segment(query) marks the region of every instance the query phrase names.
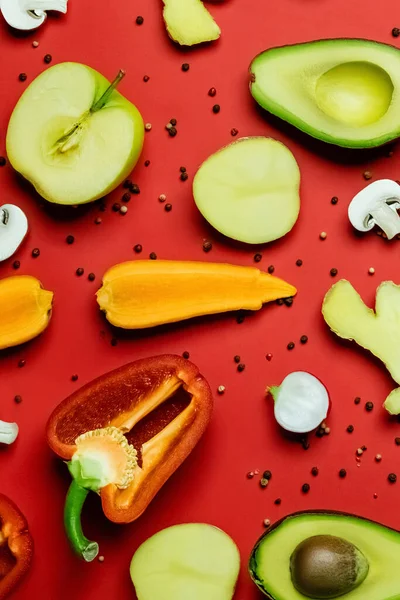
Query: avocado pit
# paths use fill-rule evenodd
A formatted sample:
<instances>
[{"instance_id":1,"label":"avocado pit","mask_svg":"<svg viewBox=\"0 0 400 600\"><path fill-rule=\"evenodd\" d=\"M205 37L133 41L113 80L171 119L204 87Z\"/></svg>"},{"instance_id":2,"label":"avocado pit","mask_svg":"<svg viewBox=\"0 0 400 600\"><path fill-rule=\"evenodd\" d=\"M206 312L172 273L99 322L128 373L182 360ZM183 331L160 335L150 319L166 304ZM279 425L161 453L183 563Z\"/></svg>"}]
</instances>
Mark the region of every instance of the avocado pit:
<instances>
[{"instance_id":1,"label":"avocado pit","mask_svg":"<svg viewBox=\"0 0 400 600\"><path fill-rule=\"evenodd\" d=\"M352 591L364 581L368 573L369 567L368 561L359 549L347 540L331 535L316 535L303 540L295 549L290 558L290 568L293 585L300 593L310 598L323 599L330 599L339 597Z\"/></svg>"}]
</instances>

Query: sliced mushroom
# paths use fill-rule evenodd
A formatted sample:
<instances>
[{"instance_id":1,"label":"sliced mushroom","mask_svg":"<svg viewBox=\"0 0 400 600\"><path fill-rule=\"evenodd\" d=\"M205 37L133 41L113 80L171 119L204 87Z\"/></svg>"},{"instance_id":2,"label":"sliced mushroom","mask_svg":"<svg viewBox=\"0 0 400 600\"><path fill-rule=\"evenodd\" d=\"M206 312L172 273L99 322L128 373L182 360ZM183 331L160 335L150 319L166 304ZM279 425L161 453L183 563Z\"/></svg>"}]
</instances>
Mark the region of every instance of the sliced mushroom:
<instances>
[{"instance_id":1,"label":"sliced mushroom","mask_svg":"<svg viewBox=\"0 0 400 600\"><path fill-rule=\"evenodd\" d=\"M397 211L400 209L400 185L393 180L383 179L374 182L367 186L356 195L351 202L348 209L349 219L355 229L362 232L370 231L376 225L380 227L384 232L389 240L400 233L400 218Z\"/></svg>"},{"instance_id":2,"label":"sliced mushroom","mask_svg":"<svg viewBox=\"0 0 400 600\"><path fill-rule=\"evenodd\" d=\"M19 429L17 423L10 423L0 420L0 444L5 444L9 445L13 443L16 439L18 435Z\"/></svg>"},{"instance_id":3,"label":"sliced mushroom","mask_svg":"<svg viewBox=\"0 0 400 600\"><path fill-rule=\"evenodd\" d=\"M67 0L0 0L0 9L7 23L12 27L19 30L27 31L36 29L43 24L46 19L47 15L46 11L55 11L65 13L67 12Z\"/></svg>"},{"instance_id":4,"label":"sliced mushroom","mask_svg":"<svg viewBox=\"0 0 400 600\"><path fill-rule=\"evenodd\" d=\"M0 262L9 258L14 254L21 244L27 233L28 229L28 222L24 212L17 206L9 204L6 204L0 207Z\"/></svg>"}]
</instances>

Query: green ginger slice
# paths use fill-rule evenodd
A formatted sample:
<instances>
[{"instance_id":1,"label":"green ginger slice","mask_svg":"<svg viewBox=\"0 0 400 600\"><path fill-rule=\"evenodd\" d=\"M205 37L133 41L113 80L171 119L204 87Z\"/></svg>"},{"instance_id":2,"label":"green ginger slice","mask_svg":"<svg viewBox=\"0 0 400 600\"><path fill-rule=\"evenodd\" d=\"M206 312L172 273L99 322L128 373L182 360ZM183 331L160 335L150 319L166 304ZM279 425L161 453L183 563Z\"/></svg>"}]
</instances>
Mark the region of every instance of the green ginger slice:
<instances>
[{"instance_id":1,"label":"green ginger slice","mask_svg":"<svg viewBox=\"0 0 400 600\"><path fill-rule=\"evenodd\" d=\"M219 27L207 9L200 0L163 0L164 4L163 16L167 31L170 37L176 42L181 45L188 46L215 40L220 37L221 31Z\"/></svg>"},{"instance_id":2,"label":"green ginger slice","mask_svg":"<svg viewBox=\"0 0 400 600\"><path fill-rule=\"evenodd\" d=\"M368 350L383 362L395 381L400 385L400 287L391 281L386 281L380 284L376 292L375 310L368 308L350 282L346 280L340 280L329 290L324 299L322 309L323 316L332 331L342 338L355 341L359 345Z\"/></svg>"}]
</instances>

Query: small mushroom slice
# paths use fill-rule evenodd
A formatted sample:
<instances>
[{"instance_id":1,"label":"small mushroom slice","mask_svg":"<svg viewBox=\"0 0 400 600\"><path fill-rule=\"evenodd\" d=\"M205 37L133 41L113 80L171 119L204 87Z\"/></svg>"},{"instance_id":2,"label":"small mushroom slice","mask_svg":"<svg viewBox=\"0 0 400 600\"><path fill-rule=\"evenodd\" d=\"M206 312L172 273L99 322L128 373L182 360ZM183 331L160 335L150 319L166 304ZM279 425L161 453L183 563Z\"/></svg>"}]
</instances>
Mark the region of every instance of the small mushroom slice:
<instances>
[{"instance_id":1,"label":"small mushroom slice","mask_svg":"<svg viewBox=\"0 0 400 600\"><path fill-rule=\"evenodd\" d=\"M65 14L67 11L67 0L0 0L0 9L8 25L16 29L23 31L28 31L36 29L45 22L47 15L46 11L57 11Z\"/></svg>"},{"instance_id":2,"label":"small mushroom slice","mask_svg":"<svg viewBox=\"0 0 400 600\"><path fill-rule=\"evenodd\" d=\"M339 597L352 591L362 583L368 574L369 566L368 561L359 549L347 540L331 535L317 535L303 540L295 549L290 558L290 566L292 582L296 589L305 596L318 599L330 599Z\"/></svg>"},{"instance_id":3,"label":"small mushroom slice","mask_svg":"<svg viewBox=\"0 0 400 600\"><path fill-rule=\"evenodd\" d=\"M10 423L0 420L0 444L5 444L9 445L13 443L16 439L18 435L19 431L18 425L15 423Z\"/></svg>"},{"instance_id":4,"label":"small mushroom slice","mask_svg":"<svg viewBox=\"0 0 400 600\"><path fill-rule=\"evenodd\" d=\"M25 213L17 206L9 204L6 204L0 207L0 262L10 258L17 250L26 236L28 229L28 222Z\"/></svg>"},{"instance_id":5,"label":"small mushroom slice","mask_svg":"<svg viewBox=\"0 0 400 600\"><path fill-rule=\"evenodd\" d=\"M393 180L383 179L374 182L367 186L356 195L351 202L348 209L348 213L349 219L354 228L362 232L370 231L376 225L380 227L384 232L389 240L400 233L400 218L397 211L400 209L400 185Z\"/></svg>"}]
</instances>

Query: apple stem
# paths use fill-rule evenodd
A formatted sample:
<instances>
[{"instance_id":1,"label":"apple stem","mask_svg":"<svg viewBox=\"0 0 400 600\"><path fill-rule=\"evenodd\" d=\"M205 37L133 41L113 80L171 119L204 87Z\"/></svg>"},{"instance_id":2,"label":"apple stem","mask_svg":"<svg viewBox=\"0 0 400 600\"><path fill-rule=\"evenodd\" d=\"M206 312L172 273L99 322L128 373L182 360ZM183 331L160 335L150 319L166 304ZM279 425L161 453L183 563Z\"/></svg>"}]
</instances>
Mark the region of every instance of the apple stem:
<instances>
[{"instance_id":1,"label":"apple stem","mask_svg":"<svg viewBox=\"0 0 400 600\"><path fill-rule=\"evenodd\" d=\"M97 111L104 107L115 88L116 88L125 75L125 71L121 69L116 77L110 85L92 107L90 110L92 113Z\"/></svg>"}]
</instances>

